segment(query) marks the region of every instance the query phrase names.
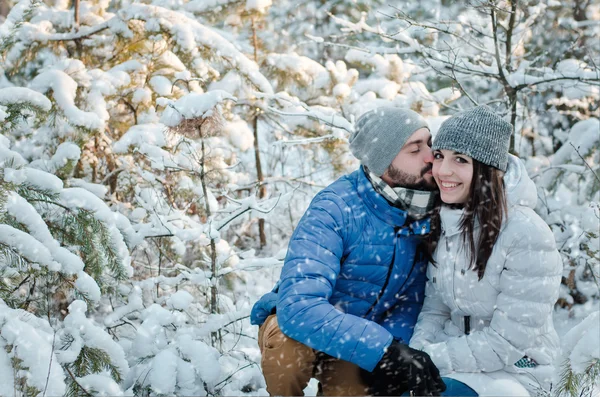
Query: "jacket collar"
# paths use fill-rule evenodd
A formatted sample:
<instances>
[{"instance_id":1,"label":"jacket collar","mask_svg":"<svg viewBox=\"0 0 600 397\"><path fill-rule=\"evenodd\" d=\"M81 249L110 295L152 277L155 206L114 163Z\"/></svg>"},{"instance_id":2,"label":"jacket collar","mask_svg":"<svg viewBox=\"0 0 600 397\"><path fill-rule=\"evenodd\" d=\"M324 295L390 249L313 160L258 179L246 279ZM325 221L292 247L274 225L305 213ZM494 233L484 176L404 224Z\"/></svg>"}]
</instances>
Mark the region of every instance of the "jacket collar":
<instances>
[{"instance_id":1,"label":"jacket collar","mask_svg":"<svg viewBox=\"0 0 600 397\"><path fill-rule=\"evenodd\" d=\"M440 217L442 229L443 233L447 236L455 235L461 232L460 222L464 213L464 209L453 209L446 205L442 205L440 212Z\"/></svg>"},{"instance_id":2,"label":"jacket collar","mask_svg":"<svg viewBox=\"0 0 600 397\"><path fill-rule=\"evenodd\" d=\"M368 178L362 165L355 173L357 174L357 188L358 194L365 204L374 215L385 223L395 227L404 226L407 219L407 212L399 208L392 206L382 195L377 192ZM413 222L407 227L403 228L400 234L406 235L410 234L421 235L429 234L430 226L429 217L418 221Z\"/></svg>"}]
</instances>

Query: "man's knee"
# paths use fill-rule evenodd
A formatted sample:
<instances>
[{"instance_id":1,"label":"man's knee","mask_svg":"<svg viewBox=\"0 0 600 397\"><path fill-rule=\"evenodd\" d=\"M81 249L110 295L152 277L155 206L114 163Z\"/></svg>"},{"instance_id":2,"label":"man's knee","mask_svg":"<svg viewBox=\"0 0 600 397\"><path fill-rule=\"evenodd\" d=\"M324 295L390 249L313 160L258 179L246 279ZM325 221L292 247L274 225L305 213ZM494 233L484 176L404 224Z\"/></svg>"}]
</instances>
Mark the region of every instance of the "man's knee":
<instances>
[{"instance_id":1,"label":"man's knee","mask_svg":"<svg viewBox=\"0 0 600 397\"><path fill-rule=\"evenodd\" d=\"M267 385L267 389L271 395L303 395L302 391L308 383L312 375L316 356L313 349L286 336L282 333L278 325L276 315L270 315L259 330L259 345L262 355L261 365Z\"/></svg>"}]
</instances>

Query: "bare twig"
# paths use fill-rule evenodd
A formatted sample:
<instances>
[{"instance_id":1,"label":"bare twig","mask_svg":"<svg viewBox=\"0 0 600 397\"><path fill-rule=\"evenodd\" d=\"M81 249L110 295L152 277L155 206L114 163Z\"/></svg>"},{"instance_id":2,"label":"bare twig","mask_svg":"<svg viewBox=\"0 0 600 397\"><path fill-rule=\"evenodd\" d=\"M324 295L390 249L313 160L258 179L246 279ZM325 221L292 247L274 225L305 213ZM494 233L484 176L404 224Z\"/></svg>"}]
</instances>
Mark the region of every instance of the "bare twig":
<instances>
[{"instance_id":1,"label":"bare twig","mask_svg":"<svg viewBox=\"0 0 600 397\"><path fill-rule=\"evenodd\" d=\"M272 211L278 204L281 197L281 193L277 198L276 202L270 209L266 210L256 207L249 205L243 207L236 212L230 217L221 222L220 221L216 227L216 230L219 231L223 229L227 225L235 219L247 212L251 210L266 214Z\"/></svg>"},{"instance_id":2,"label":"bare twig","mask_svg":"<svg viewBox=\"0 0 600 397\"><path fill-rule=\"evenodd\" d=\"M220 327L223 328L224 328L230 325L242 320L251 317L249 315L241 317L240 317Z\"/></svg>"},{"instance_id":3,"label":"bare twig","mask_svg":"<svg viewBox=\"0 0 600 397\"><path fill-rule=\"evenodd\" d=\"M251 366L257 365L257 364L253 362L239 368L226 378L214 385L215 388L219 385L229 380L238 372L239 372L244 369ZM220 389L219 390L220 392Z\"/></svg>"},{"instance_id":4,"label":"bare twig","mask_svg":"<svg viewBox=\"0 0 600 397\"><path fill-rule=\"evenodd\" d=\"M395 17L409 24L409 26L413 26L431 30L451 36L464 43L481 53L487 53L491 55L494 53L483 46L478 45L458 34L447 29L439 28L441 27L431 24L421 23L417 22L411 18L404 12L398 8L391 6L392 8L396 9L399 15ZM459 22L453 22L453 24L459 24Z\"/></svg>"},{"instance_id":5,"label":"bare twig","mask_svg":"<svg viewBox=\"0 0 600 397\"><path fill-rule=\"evenodd\" d=\"M111 18L111 19L92 27L87 28L89 29L82 28L76 33L61 33L51 34L44 38L45 40L50 41L68 41L77 40L81 39L88 38L93 35L109 28L113 20L118 17Z\"/></svg>"},{"instance_id":6,"label":"bare twig","mask_svg":"<svg viewBox=\"0 0 600 397\"><path fill-rule=\"evenodd\" d=\"M143 237L146 238L157 238L168 237L172 237L176 235L172 234L162 234L164 235L147 236Z\"/></svg>"},{"instance_id":7,"label":"bare twig","mask_svg":"<svg viewBox=\"0 0 600 397\"><path fill-rule=\"evenodd\" d=\"M49 364L47 377L44 390L43 393L43 397L45 397L49 381L50 373L53 359L53 355L55 347L55 344L56 330L52 330L54 331L53 336L52 346L50 358L50 362Z\"/></svg>"},{"instance_id":8,"label":"bare twig","mask_svg":"<svg viewBox=\"0 0 600 397\"><path fill-rule=\"evenodd\" d=\"M550 83L551 82L565 80L569 80L587 83L591 85L600 86L600 75L596 78L572 77L565 76L561 76L525 84L520 84L514 87L516 91L542 84Z\"/></svg>"},{"instance_id":9,"label":"bare twig","mask_svg":"<svg viewBox=\"0 0 600 397\"><path fill-rule=\"evenodd\" d=\"M586 166L592 173L597 181L600 182L600 178L583 157L580 153L578 148L575 147L571 141L570 144L574 149L578 156L579 156Z\"/></svg>"},{"instance_id":10,"label":"bare twig","mask_svg":"<svg viewBox=\"0 0 600 397\"><path fill-rule=\"evenodd\" d=\"M510 87L510 86L504 73L502 60L500 54L499 41L497 31L498 27L498 23L495 8L490 6L491 12L490 10L490 14L492 21L492 26L494 45L494 54L496 61L498 70L498 74L500 78L504 85Z\"/></svg>"}]
</instances>

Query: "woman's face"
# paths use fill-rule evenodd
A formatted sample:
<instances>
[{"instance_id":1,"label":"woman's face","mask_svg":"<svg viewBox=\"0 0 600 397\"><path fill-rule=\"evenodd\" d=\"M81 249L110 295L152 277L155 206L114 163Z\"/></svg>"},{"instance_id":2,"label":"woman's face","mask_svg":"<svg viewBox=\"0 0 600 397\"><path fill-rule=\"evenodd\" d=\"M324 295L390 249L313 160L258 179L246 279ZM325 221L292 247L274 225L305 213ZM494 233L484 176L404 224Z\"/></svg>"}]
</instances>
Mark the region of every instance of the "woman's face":
<instances>
[{"instance_id":1,"label":"woman's face","mask_svg":"<svg viewBox=\"0 0 600 397\"><path fill-rule=\"evenodd\" d=\"M436 150L433 154L434 159L432 173L440 191L442 201L447 204L464 204L468 199L473 176L473 158L450 150Z\"/></svg>"}]
</instances>

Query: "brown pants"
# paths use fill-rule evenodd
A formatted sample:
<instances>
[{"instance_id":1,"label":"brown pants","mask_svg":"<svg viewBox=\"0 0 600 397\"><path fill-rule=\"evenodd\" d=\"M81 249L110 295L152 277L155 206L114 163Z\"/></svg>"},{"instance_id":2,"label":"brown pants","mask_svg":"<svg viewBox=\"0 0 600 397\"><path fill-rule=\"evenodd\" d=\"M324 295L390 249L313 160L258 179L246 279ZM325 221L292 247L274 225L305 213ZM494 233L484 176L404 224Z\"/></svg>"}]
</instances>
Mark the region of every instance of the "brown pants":
<instances>
[{"instance_id":1,"label":"brown pants","mask_svg":"<svg viewBox=\"0 0 600 397\"><path fill-rule=\"evenodd\" d=\"M276 315L271 315L259 329L258 341L262 356L261 363L269 394L280 396L304 396L303 392L311 378L316 378L320 383L320 394L327 396L363 396L368 395L368 389L362 382L359 372L359 367L352 363L327 356L284 335L279 328Z\"/></svg>"}]
</instances>

